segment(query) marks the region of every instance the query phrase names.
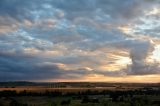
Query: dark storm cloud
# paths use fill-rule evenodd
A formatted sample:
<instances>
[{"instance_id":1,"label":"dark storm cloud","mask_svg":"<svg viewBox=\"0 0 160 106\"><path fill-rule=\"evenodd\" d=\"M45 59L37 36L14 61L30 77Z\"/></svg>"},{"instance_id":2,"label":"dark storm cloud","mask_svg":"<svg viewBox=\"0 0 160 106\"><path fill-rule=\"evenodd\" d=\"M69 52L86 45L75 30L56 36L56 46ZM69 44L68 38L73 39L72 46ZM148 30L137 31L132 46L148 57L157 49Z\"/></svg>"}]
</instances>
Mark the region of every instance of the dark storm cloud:
<instances>
[{"instance_id":1,"label":"dark storm cloud","mask_svg":"<svg viewBox=\"0 0 160 106\"><path fill-rule=\"evenodd\" d=\"M56 63L58 62L68 64L76 63L76 61L78 65L78 61L82 61L86 59L77 57L74 58L74 57L67 56L63 57L54 57L42 56L42 52L45 52L45 50L46 48L42 49L43 45L40 46L40 48L33 44L25 48L32 47L32 46L36 48L35 49L39 50L43 50L41 52L35 55L33 54L27 54L23 48L24 48L26 47L21 47L20 41L22 41L28 40L25 42L33 42L27 39L24 40L22 36L22 39L16 41L20 44L15 48L14 46L16 45L14 43L10 42L12 44L6 45L7 44L2 45L2 41L0 47L1 47L0 56L0 79L1 81L20 80L46 80L51 79L53 80L59 78L64 78L66 79L75 78L74 75L75 75L79 78L84 75L88 73L85 69L69 70L64 69L55 64ZM35 42L35 41L36 40L32 41Z\"/></svg>"},{"instance_id":2,"label":"dark storm cloud","mask_svg":"<svg viewBox=\"0 0 160 106\"><path fill-rule=\"evenodd\" d=\"M34 56L26 55L21 52L15 53L17 52L11 52L13 53L7 52L0 52L0 81L20 80L37 80L54 79L52 80L59 78L70 78L72 77L68 75L72 74L79 75L79 76L83 75L87 73L85 70L66 70L62 69L53 63L52 62L51 60L49 63L49 59L47 62L45 58L42 58L38 56Z\"/></svg>"}]
</instances>

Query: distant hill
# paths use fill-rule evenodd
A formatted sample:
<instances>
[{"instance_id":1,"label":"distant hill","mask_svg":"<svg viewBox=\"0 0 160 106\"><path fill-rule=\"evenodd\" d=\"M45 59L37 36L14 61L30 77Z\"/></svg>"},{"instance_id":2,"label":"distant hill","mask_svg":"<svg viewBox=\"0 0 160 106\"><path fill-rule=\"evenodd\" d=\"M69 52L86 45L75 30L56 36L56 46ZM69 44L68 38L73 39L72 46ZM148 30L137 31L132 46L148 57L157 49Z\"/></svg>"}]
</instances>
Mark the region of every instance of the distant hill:
<instances>
[{"instance_id":1,"label":"distant hill","mask_svg":"<svg viewBox=\"0 0 160 106\"><path fill-rule=\"evenodd\" d=\"M0 82L0 86L33 86L37 85L37 84L33 82L21 81L17 81L13 82Z\"/></svg>"},{"instance_id":2,"label":"distant hill","mask_svg":"<svg viewBox=\"0 0 160 106\"><path fill-rule=\"evenodd\" d=\"M98 82L35 82L19 81L16 81L12 82L0 82L0 87L9 87L24 86L38 86L53 87L115 87L122 86L135 87L133 86L137 87L135 86L142 87L160 87L160 83L114 83Z\"/></svg>"}]
</instances>

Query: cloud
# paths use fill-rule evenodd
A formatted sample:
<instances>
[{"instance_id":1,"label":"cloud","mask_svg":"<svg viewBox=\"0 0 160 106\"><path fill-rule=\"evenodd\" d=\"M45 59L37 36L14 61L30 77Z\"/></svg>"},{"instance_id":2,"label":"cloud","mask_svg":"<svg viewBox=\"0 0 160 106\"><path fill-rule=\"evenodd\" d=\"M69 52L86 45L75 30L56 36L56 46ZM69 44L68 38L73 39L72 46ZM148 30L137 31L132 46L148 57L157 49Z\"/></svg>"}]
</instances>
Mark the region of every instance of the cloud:
<instances>
[{"instance_id":1,"label":"cloud","mask_svg":"<svg viewBox=\"0 0 160 106\"><path fill-rule=\"evenodd\" d=\"M145 75L151 75L149 74L159 75L159 63L153 62L149 64L148 59L153 53L154 49L159 43L159 21L159 6L158 1L154 0L150 1L146 0L87 0L42 0L38 1L29 0L25 1L19 0L1 0L0 3L0 81L19 80L50 80L65 79L80 80L90 75L98 75L114 77Z\"/></svg>"},{"instance_id":2,"label":"cloud","mask_svg":"<svg viewBox=\"0 0 160 106\"><path fill-rule=\"evenodd\" d=\"M143 44L137 46L139 47L131 49L130 53L130 57L132 61L132 65L128 67L128 74L142 75L151 74L156 74L160 73L160 69L159 64L156 63L152 64L147 63L146 60L148 56L148 55L152 53L154 49L153 50L153 45L148 42L146 42Z\"/></svg>"},{"instance_id":3,"label":"cloud","mask_svg":"<svg viewBox=\"0 0 160 106\"><path fill-rule=\"evenodd\" d=\"M56 64L51 61L45 61L45 57L43 58L38 57L40 56L29 56L31 55L26 56L26 55L22 53L10 52L0 52L0 81L21 80L46 80L51 79L66 78L71 78L70 74L77 75L82 75L88 73L84 70L66 70L65 68L61 67L57 64ZM73 75L72 77L74 77Z\"/></svg>"}]
</instances>

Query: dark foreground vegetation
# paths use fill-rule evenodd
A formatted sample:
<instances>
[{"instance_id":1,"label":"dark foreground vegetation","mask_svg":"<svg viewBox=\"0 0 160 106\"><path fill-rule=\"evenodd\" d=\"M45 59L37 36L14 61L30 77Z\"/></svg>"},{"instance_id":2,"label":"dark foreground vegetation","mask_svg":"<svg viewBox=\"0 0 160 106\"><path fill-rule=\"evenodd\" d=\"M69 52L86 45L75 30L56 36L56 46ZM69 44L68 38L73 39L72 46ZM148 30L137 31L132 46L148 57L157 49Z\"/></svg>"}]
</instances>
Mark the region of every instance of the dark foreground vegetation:
<instances>
[{"instance_id":1,"label":"dark foreground vegetation","mask_svg":"<svg viewBox=\"0 0 160 106\"><path fill-rule=\"evenodd\" d=\"M0 106L160 106L160 90L158 89L141 89L137 90L130 90L124 91L120 90L114 91L107 90L99 91L93 91L89 90L78 92L69 92L51 91L39 92L21 91L20 92L8 90L2 91L0 91Z\"/></svg>"}]
</instances>

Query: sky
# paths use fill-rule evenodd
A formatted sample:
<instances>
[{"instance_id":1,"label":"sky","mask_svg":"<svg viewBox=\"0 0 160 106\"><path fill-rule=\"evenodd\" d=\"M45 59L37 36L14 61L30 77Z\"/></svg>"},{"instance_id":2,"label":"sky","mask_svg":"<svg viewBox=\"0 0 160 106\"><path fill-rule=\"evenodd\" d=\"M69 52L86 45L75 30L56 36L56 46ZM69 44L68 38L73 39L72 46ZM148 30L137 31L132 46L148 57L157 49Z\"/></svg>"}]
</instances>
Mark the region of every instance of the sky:
<instances>
[{"instance_id":1,"label":"sky","mask_svg":"<svg viewBox=\"0 0 160 106\"><path fill-rule=\"evenodd\" d=\"M29 81L52 82L58 81L59 82L70 81L74 82L79 81L104 82L142 82L153 83L160 82L160 0L0 0L0 81Z\"/></svg>"}]
</instances>

